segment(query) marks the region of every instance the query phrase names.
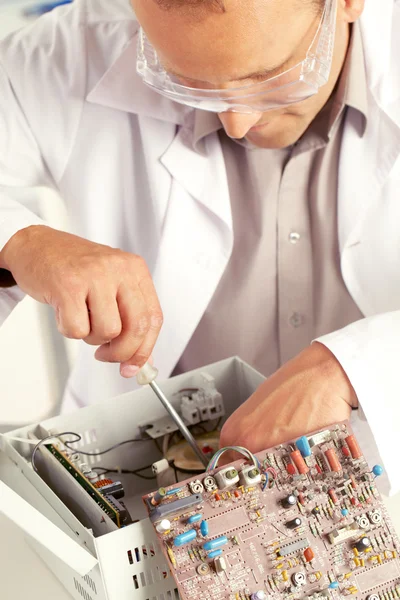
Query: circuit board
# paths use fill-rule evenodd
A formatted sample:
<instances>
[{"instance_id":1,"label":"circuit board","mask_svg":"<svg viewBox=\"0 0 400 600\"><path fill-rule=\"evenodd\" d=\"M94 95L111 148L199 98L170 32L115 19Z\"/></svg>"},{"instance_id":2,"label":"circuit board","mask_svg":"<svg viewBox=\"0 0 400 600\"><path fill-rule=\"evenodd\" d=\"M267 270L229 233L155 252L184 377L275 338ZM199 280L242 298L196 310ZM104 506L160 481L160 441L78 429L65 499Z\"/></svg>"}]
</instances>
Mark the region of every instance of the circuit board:
<instances>
[{"instance_id":1,"label":"circuit board","mask_svg":"<svg viewBox=\"0 0 400 600\"><path fill-rule=\"evenodd\" d=\"M400 598L400 543L374 481L383 469L377 465L371 469L367 464L348 422L344 422L293 441L256 454L256 463L243 459L143 497L182 600L271 600L332 598L336 600L348 595L360 600L392 600Z\"/></svg>"},{"instance_id":2,"label":"circuit board","mask_svg":"<svg viewBox=\"0 0 400 600\"><path fill-rule=\"evenodd\" d=\"M81 486L92 499L112 521L116 524L118 528L128 525L132 522L129 514L124 504L118 500L123 496L122 485L118 482L114 482L108 479L100 480L96 477L96 481L92 483L81 469L70 460L70 454L77 464L81 458L78 452L74 453L59 449L55 444L46 444L45 447Z\"/></svg>"}]
</instances>

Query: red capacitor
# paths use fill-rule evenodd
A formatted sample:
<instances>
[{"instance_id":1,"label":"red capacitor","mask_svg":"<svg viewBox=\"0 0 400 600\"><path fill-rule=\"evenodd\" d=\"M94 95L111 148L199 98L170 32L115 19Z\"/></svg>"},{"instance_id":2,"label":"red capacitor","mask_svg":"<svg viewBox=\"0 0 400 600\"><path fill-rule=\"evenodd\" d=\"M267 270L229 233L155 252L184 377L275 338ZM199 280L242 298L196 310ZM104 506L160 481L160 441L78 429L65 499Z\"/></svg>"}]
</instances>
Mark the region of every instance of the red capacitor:
<instances>
[{"instance_id":1,"label":"red capacitor","mask_svg":"<svg viewBox=\"0 0 400 600\"><path fill-rule=\"evenodd\" d=\"M350 501L352 505L356 505L357 503L357 501L353 496L350 500Z\"/></svg>"},{"instance_id":2,"label":"red capacitor","mask_svg":"<svg viewBox=\"0 0 400 600\"><path fill-rule=\"evenodd\" d=\"M221 500L221 496L217 493L214 495L216 502L217 500L217 502Z\"/></svg>"},{"instance_id":3,"label":"red capacitor","mask_svg":"<svg viewBox=\"0 0 400 600\"><path fill-rule=\"evenodd\" d=\"M338 496L336 494L335 490L332 488L328 490L328 493L331 499L334 504L338 504L339 502Z\"/></svg>"},{"instance_id":4,"label":"red capacitor","mask_svg":"<svg viewBox=\"0 0 400 600\"><path fill-rule=\"evenodd\" d=\"M345 457L349 457L350 456L350 452L348 448L346 446L342 446L342 453Z\"/></svg>"},{"instance_id":5,"label":"red capacitor","mask_svg":"<svg viewBox=\"0 0 400 600\"><path fill-rule=\"evenodd\" d=\"M313 550L309 547L304 550L304 557L306 561L307 562L311 562L314 558L314 554Z\"/></svg>"},{"instance_id":6,"label":"red capacitor","mask_svg":"<svg viewBox=\"0 0 400 600\"><path fill-rule=\"evenodd\" d=\"M354 474L351 474L350 477L351 482L351 486L354 490L355 489L357 488L357 484Z\"/></svg>"},{"instance_id":7,"label":"red capacitor","mask_svg":"<svg viewBox=\"0 0 400 600\"><path fill-rule=\"evenodd\" d=\"M353 435L351 435L345 438L345 440L351 453L351 455L353 459L357 459L361 457L362 453L359 446L357 441Z\"/></svg>"},{"instance_id":8,"label":"red capacitor","mask_svg":"<svg viewBox=\"0 0 400 600\"><path fill-rule=\"evenodd\" d=\"M309 468L305 462L304 459L299 450L295 450L290 453L290 455L292 460L297 469L300 474L304 474L308 473L309 469Z\"/></svg>"},{"instance_id":9,"label":"red capacitor","mask_svg":"<svg viewBox=\"0 0 400 600\"><path fill-rule=\"evenodd\" d=\"M240 492L237 490L234 491L234 496L237 498L241 497L240 496Z\"/></svg>"},{"instance_id":10,"label":"red capacitor","mask_svg":"<svg viewBox=\"0 0 400 600\"><path fill-rule=\"evenodd\" d=\"M321 474L322 472L322 471L321 467L317 464L316 463L315 468L318 474Z\"/></svg>"},{"instance_id":11,"label":"red capacitor","mask_svg":"<svg viewBox=\"0 0 400 600\"><path fill-rule=\"evenodd\" d=\"M304 505L305 503L305 497L303 493L301 492L299 492L298 496L298 500L301 505Z\"/></svg>"},{"instance_id":12,"label":"red capacitor","mask_svg":"<svg viewBox=\"0 0 400 600\"><path fill-rule=\"evenodd\" d=\"M293 463L288 463L286 469L289 475L293 475L292 476L296 474L296 469Z\"/></svg>"},{"instance_id":13,"label":"red capacitor","mask_svg":"<svg viewBox=\"0 0 400 600\"><path fill-rule=\"evenodd\" d=\"M330 467L332 471L337 472L343 471L342 470L342 468L334 448L331 448L326 451L325 450L325 455L328 461Z\"/></svg>"}]
</instances>

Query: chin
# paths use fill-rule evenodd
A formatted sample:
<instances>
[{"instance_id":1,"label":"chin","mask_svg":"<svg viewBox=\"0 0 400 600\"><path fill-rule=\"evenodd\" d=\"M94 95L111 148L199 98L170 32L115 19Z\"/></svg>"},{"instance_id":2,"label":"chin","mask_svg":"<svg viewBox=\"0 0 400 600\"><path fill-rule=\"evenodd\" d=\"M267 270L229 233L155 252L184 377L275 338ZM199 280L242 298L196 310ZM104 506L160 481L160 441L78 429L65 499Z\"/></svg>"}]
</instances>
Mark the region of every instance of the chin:
<instances>
[{"instance_id":1,"label":"chin","mask_svg":"<svg viewBox=\"0 0 400 600\"><path fill-rule=\"evenodd\" d=\"M260 133L255 133L249 132L246 137L246 140L257 147L267 149L282 149L290 146L296 143L300 138L303 132L283 131L274 133L270 132Z\"/></svg>"},{"instance_id":2,"label":"chin","mask_svg":"<svg viewBox=\"0 0 400 600\"><path fill-rule=\"evenodd\" d=\"M297 115L282 115L266 126L254 131L250 130L246 136L246 140L257 147L268 149L282 149L291 146L297 142L306 130L309 122Z\"/></svg>"}]
</instances>

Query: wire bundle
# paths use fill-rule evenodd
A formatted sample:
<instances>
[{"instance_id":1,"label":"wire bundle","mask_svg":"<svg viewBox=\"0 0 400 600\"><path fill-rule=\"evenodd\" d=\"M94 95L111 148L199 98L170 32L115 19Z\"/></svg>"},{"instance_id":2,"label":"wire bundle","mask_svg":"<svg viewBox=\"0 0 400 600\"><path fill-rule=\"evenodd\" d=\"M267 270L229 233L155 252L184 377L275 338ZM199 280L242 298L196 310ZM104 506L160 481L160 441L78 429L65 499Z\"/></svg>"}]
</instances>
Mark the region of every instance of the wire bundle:
<instances>
[{"instance_id":1,"label":"wire bundle","mask_svg":"<svg viewBox=\"0 0 400 600\"><path fill-rule=\"evenodd\" d=\"M252 461L255 467L259 468L261 471L261 464L257 457L247 449L243 447L239 446L229 446L220 449L216 452L210 461L206 469L206 472L210 472L216 468L220 459L222 455L228 451L234 451L240 454L246 458Z\"/></svg>"}]
</instances>

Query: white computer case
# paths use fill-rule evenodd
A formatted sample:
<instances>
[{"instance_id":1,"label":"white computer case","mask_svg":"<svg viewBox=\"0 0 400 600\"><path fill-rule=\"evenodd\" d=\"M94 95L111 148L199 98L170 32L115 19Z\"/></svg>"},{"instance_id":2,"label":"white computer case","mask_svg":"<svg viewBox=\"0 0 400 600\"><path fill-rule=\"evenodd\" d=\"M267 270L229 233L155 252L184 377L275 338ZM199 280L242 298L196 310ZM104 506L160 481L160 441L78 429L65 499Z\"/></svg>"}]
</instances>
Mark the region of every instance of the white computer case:
<instances>
[{"instance_id":1,"label":"white computer case","mask_svg":"<svg viewBox=\"0 0 400 600\"><path fill-rule=\"evenodd\" d=\"M122 478L126 491L125 501L134 519L140 519L137 523L96 538L74 516L33 470L29 459L33 446L11 439L16 438L26 439L33 432L39 439L53 431L75 431L82 435L85 450L92 452L140 435L139 425L163 417L165 412L150 388L143 388L80 410L72 414L57 417L7 434L3 437L0 455L0 511L24 530L28 542L76 600L172 600L179 598L167 564L162 554L141 501L142 494L153 490L157 484L132 477ZM185 387L194 387L203 370L214 377L217 389L222 393L227 416L252 394L265 378L238 358L231 358L198 370L159 383L174 404L174 393ZM112 453L112 464L135 469L160 458L155 447L150 442L131 446L123 446ZM93 467L111 462L103 457L90 457Z\"/></svg>"}]
</instances>

